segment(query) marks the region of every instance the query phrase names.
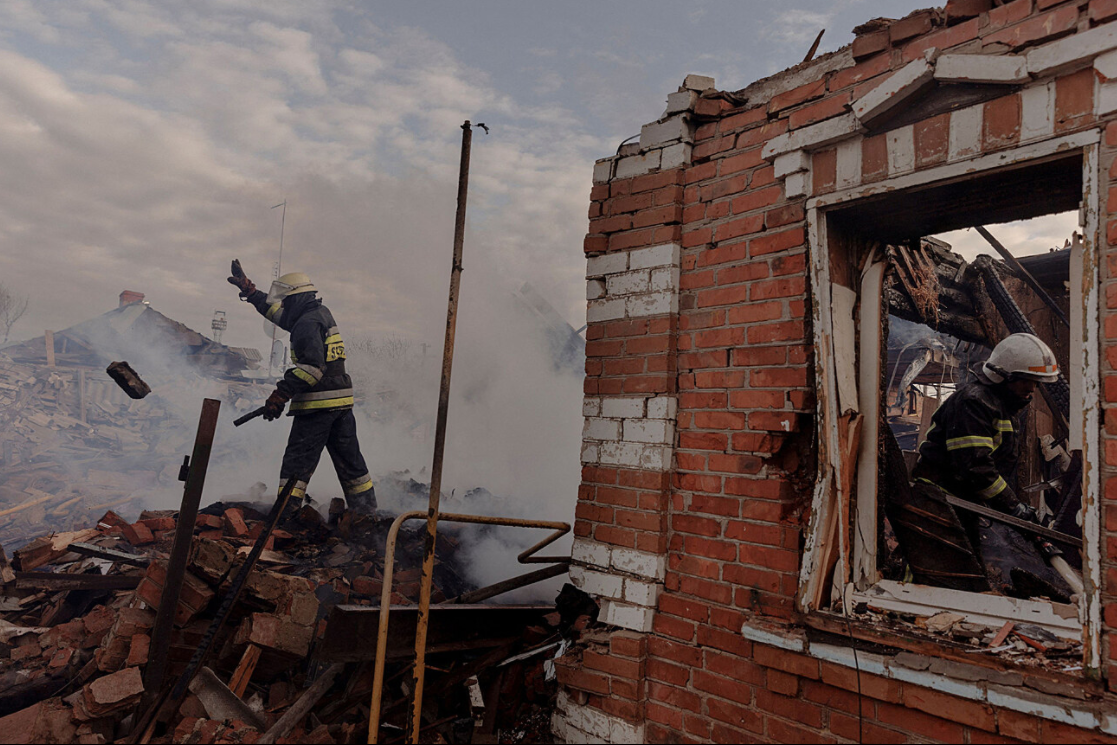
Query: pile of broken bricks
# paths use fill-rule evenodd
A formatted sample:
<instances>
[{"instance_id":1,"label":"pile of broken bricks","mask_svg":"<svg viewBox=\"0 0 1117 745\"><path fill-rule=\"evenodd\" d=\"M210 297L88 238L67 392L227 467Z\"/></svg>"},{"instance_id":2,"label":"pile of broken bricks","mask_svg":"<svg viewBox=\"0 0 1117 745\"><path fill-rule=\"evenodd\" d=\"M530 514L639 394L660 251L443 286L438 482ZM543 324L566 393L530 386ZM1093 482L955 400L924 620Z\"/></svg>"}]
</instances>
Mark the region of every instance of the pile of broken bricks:
<instances>
[{"instance_id":1,"label":"pile of broken bricks","mask_svg":"<svg viewBox=\"0 0 1117 745\"><path fill-rule=\"evenodd\" d=\"M0 548L0 635L6 643L0 651L0 730L12 742L115 742L128 735L153 693L144 689L144 677L176 526L175 512L146 511L133 523L109 510L92 527L36 538L6 558ZM328 630L327 616L333 606L378 606L382 586L383 548L391 519L355 513L333 503L326 518L309 504L293 512L272 533L212 651L174 715L157 728L152 742L254 742L280 719L323 671L314 654ZM266 505L224 502L205 507L197 517L179 603L174 612L165 687L177 680L202 642L216 610L264 525ZM362 742L366 732L372 665L352 663L333 685L336 697L353 705L303 717L276 742ZM543 656L518 663L517 684L506 674L485 684L505 691L504 709L527 696L536 719L555 686L544 679ZM400 531L392 604L414 604L418 597L424 526ZM443 602L475 588L456 571L457 539L439 535L433 602ZM558 643L559 613L550 613L544 622L523 631L523 640L507 647L507 656L522 655L524 649L550 649ZM468 690L432 699L447 727L470 715ZM406 663L391 663L389 693L406 694ZM480 655L463 643L464 660ZM394 710L402 715L401 701L393 699ZM466 663L451 660L446 670Z\"/></svg>"}]
</instances>

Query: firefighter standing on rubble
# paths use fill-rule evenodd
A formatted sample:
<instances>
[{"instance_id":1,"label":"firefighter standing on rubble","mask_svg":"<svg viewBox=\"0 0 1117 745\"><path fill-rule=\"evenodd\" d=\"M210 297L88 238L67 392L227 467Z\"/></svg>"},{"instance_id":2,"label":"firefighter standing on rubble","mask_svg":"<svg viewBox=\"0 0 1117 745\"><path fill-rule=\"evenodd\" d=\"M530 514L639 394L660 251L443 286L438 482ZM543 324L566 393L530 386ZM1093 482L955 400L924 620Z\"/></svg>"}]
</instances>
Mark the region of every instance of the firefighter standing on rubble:
<instances>
[{"instance_id":1,"label":"firefighter standing on rubble","mask_svg":"<svg viewBox=\"0 0 1117 745\"><path fill-rule=\"evenodd\" d=\"M989 591L990 584L981 563L976 520L967 514L960 517L946 501L946 494L987 506L1019 519L1039 523L1035 508L1020 501L1006 478L1011 478L1020 453L1020 416L1029 404L1038 383L1050 383L1058 380L1058 366L1053 352L1042 340L1032 334L1016 333L998 343L974 380L953 394L935 411L912 474L914 481L910 493L899 499L891 494L888 513L916 582L977 592Z\"/></svg>"},{"instance_id":2,"label":"firefighter standing on rubble","mask_svg":"<svg viewBox=\"0 0 1117 745\"><path fill-rule=\"evenodd\" d=\"M307 482L313 473L325 448L330 455L350 508L366 512L376 510L376 500L372 482L357 440L352 382L345 370L345 351L343 342L331 313L316 296L317 290L306 275L300 272L286 274L273 281L270 292L261 292L245 275L238 260L234 260L228 281L240 290L240 297L250 303L268 320L290 333L292 368L288 369L265 404L264 418L271 421L280 417L287 402L291 402L289 416L293 417L292 427L282 461L280 477L281 486L290 476L299 478L291 495L300 501L306 494Z\"/></svg>"}]
</instances>

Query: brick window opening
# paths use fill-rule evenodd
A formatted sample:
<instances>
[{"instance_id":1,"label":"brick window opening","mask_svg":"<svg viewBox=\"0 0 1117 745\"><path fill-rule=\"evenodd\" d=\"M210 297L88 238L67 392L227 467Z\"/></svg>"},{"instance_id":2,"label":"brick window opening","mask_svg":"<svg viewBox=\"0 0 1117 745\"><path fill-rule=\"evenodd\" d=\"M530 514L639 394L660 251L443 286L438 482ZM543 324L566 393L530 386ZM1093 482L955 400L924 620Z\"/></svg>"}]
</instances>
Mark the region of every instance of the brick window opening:
<instances>
[{"instance_id":1,"label":"brick window opening","mask_svg":"<svg viewBox=\"0 0 1117 745\"><path fill-rule=\"evenodd\" d=\"M945 512L921 499L923 483L951 483L952 474L915 468L938 407L974 380L993 346L1010 333L1033 332L1054 350L1065 380L1036 390L1030 405L1005 421L1001 461L1012 464L1002 475L1019 500L1036 508L1054 530L1082 543L1058 542L1062 560L1079 576L1098 561L1099 534L1082 505L1084 501L1083 463L1097 463L1096 420L1085 391L1093 391L1096 410L1097 340L1095 236L1096 230L1096 154L1091 146L1014 160L1008 156L982 173L941 171L944 177L903 189L882 188L862 198L812 198L812 283L820 308L815 317L819 362L820 468L800 586L800 607L925 635L932 633L912 619L950 613L957 619L933 633L946 644L992 635L1007 621L1035 625L1050 643L1068 650L1057 669L1075 673L1090 665L1090 613L1095 591L1074 584L1026 534L992 516L972 513L955 495ZM1023 263L1059 310L1053 310L990 245L982 251L990 256L966 260L936 235L974 226L989 226L1073 211L1062 223L1076 226L1073 242L1055 252L1025 258Z\"/></svg>"}]
</instances>

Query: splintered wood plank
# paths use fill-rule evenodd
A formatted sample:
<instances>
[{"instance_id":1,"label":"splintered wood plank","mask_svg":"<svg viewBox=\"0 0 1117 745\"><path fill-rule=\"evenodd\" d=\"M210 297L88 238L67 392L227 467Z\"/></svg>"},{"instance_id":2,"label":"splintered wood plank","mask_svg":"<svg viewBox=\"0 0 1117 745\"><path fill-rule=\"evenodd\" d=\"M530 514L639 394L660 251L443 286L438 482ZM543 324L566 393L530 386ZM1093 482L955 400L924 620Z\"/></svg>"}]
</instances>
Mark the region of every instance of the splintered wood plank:
<instances>
[{"instance_id":1,"label":"splintered wood plank","mask_svg":"<svg viewBox=\"0 0 1117 745\"><path fill-rule=\"evenodd\" d=\"M249 643L246 648L230 680L229 689L242 699L260 658L261 650L259 646Z\"/></svg>"},{"instance_id":2,"label":"splintered wood plank","mask_svg":"<svg viewBox=\"0 0 1117 745\"><path fill-rule=\"evenodd\" d=\"M15 573L8 560L2 546L0 546L0 583L5 584L15 581L16 577Z\"/></svg>"}]
</instances>

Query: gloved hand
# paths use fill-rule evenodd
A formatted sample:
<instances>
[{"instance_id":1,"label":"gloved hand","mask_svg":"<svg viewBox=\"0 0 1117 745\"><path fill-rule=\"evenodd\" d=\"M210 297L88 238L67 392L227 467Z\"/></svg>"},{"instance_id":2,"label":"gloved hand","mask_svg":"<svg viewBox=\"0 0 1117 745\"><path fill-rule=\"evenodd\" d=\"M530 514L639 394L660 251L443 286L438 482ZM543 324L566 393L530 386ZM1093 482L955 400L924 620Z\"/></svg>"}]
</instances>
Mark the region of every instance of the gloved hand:
<instances>
[{"instance_id":1,"label":"gloved hand","mask_svg":"<svg viewBox=\"0 0 1117 745\"><path fill-rule=\"evenodd\" d=\"M1040 537L1035 537L1035 544L1041 556L1049 563L1053 557L1063 556L1063 551L1044 538Z\"/></svg>"},{"instance_id":2,"label":"gloved hand","mask_svg":"<svg viewBox=\"0 0 1117 745\"><path fill-rule=\"evenodd\" d=\"M286 403L290 398L277 389L269 397L265 403L265 413L262 415L265 420L271 421L281 417Z\"/></svg>"},{"instance_id":3,"label":"gloved hand","mask_svg":"<svg viewBox=\"0 0 1117 745\"><path fill-rule=\"evenodd\" d=\"M1039 518L1036 510L1032 507L1021 502L1017 502L1012 508L1006 511L1009 515L1018 519L1040 524Z\"/></svg>"},{"instance_id":4,"label":"gloved hand","mask_svg":"<svg viewBox=\"0 0 1117 745\"><path fill-rule=\"evenodd\" d=\"M244 298L256 291L256 286L245 274L238 259L234 259L231 263L231 272L232 276L228 277L227 281L237 287L240 291L240 296Z\"/></svg>"}]
</instances>

